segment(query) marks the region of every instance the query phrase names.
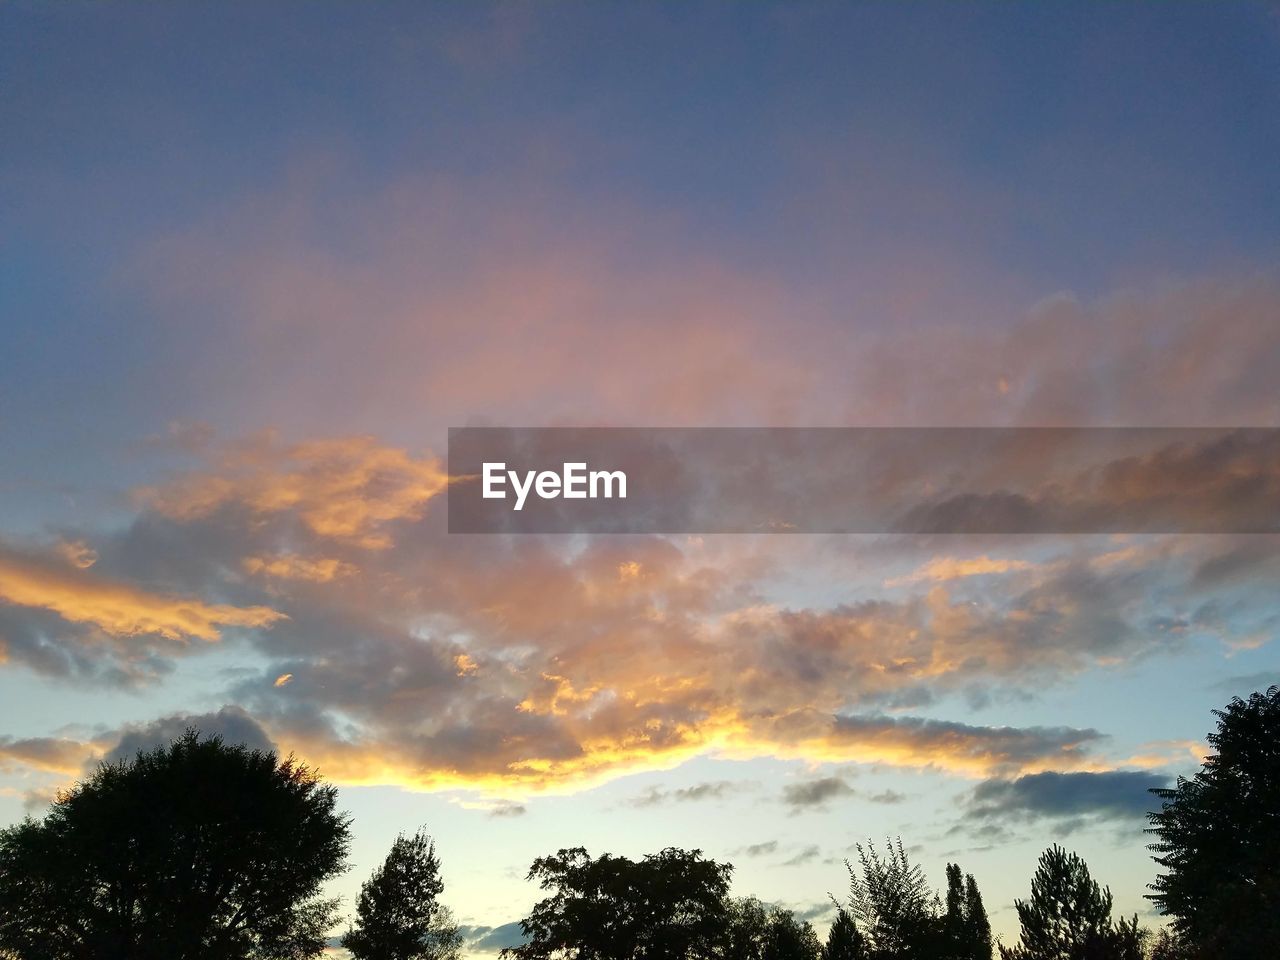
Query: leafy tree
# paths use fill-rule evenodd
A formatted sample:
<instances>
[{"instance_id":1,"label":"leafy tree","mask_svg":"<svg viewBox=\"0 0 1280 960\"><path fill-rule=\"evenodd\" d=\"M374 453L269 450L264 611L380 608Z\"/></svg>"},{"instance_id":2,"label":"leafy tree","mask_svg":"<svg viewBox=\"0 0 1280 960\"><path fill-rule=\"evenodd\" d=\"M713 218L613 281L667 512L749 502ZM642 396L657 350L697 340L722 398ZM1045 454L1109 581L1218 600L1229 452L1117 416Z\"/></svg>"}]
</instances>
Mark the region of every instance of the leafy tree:
<instances>
[{"instance_id":1,"label":"leafy tree","mask_svg":"<svg viewBox=\"0 0 1280 960\"><path fill-rule=\"evenodd\" d=\"M1160 930L1155 936L1148 949L1147 960L1199 960L1201 954L1185 942L1175 933L1166 927Z\"/></svg>"},{"instance_id":2,"label":"leafy tree","mask_svg":"<svg viewBox=\"0 0 1280 960\"><path fill-rule=\"evenodd\" d=\"M900 839L886 844L886 853L882 856L872 843L856 845L860 865L856 867L847 861L851 886L849 914L866 942L867 955L874 960L897 958L912 960L935 955L938 936L937 900L919 866L911 864Z\"/></svg>"},{"instance_id":3,"label":"leafy tree","mask_svg":"<svg viewBox=\"0 0 1280 960\"><path fill-rule=\"evenodd\" d=\"M528 917L520 921L527 943L503 950L503 956L523 960L549 960L554 957L585 960L696 960L715 957L723 942L730 917L726 897L733 866L702 858L701 851L669 848L637 862L606 854L594 860L584 848L572 848L535 860L527 876L552 894L535 905Z\"/></svg>"},{"instance_id":4,"label":"leafy tree","mask_svg":"<svg viewBox=\"0 0 1280 960\"><path fill-rule=\"evenodd\" d=\"M1093 880L1085 863L1079 856L1055 845L1043 853L1033 880L1031 899L1014 901L1021 925L1021 943L1013 948L1000 947L1002 960L1142 960L1143 931L1137 927L1137 918L1113 924L1111 917L1113 899L1110 891Z\"/></svg>"},{"instance_id":5,"label":"leafy tree","mask_svg":"<svg viewBox=\"0 0 1280 960\"><path fill-rule=\"evenodd\" d=\"M1249 960L1274 954L1280 941L1280 686L1271 686L1265 693L1255 692L1247 701L1236 698L1216 714L1219 726L1207 738L1215 751L1192 780L1179 778L1174 788L1154 791L1162 801L1161 811L1149 814L1155 859L1164 870L1151 887L1150 897L1171 920L1171 926L1184 943L1220 960Z\"/></svg>"},{"instance_id":6,"label":"leafy tree","mask_svg":"<svg viewBox=\"0 0 1280 960\"><path fill-rule=\"evenodd\" d=\"M350 822L335 811L336 790L293 759L200 736L194 729L170 744L119 762L101 764L91 776L57 798L42 822L30 819L0 832L0 951L25 960L234 960L299 960L321 954L337 903L319 897L322 883L344 870Z\"/></svg>"},{"instance_id":7,"label":"leafy tree","mask_svg":"<svg viewBox=\"0 0 1280 960\"><path fill-rule=\"evenodd\" d=\"M460 955L462 938L446 909L437 901L444 885L439 876L439 863L432 840L421 830L411 837L398 836L384 862L363 885L358 899L356 924L342 939L342 944L358 960L456 960Z\"/></svg>"},{"instance_id":8,"label":"leafy tree","mask_svg":"<svg viewBox=\"0 0 1280 960\"><path fill-rule=\"evenodd\" d=\"M727 927L723 951L723 960L762 960L770 926L769 911L757 897L731 899L727 904Z\"/></svg>"},{"instance_id":9,"label":"leafy tree","mask_svg":"<svg viewBox=\"0 0 1280 960\"><path fill-rule=\"evenodd\" d=\"M763 960L815 960L819 957L820 945L816 934L809 922L798 920L790 910L775 909L770 916L762 956Z\"/></svg>"},{"instance_id":10,"label":"leafy tree","mask_svg":"<svg viewBox=\"0 0 1280 960\"><path fill-rule=\"evenodd\" d=\"M837 913L828 934L828 938L821 951L821 960L868 960L869 955L866 942L856 925L850 913L837 904Z\"/></svg>"}]
</instances>

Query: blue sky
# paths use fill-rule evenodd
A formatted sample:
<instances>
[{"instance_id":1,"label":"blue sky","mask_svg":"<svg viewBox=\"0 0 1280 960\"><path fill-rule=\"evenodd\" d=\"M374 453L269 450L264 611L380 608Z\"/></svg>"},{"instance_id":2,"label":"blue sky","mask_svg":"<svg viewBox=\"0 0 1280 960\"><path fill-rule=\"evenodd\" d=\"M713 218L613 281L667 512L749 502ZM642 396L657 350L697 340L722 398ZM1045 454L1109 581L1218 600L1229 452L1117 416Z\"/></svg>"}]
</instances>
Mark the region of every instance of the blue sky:
<instances>
[{"instance_id":1,"label":"blue sky","mask_svg":"<svg viewBox=\"0 0 1280 960\"><path fill-rule=\"evenodd\" d=\"M1280 14L1274 4L146 4L6 4L0 11L0 757L0 820L17 819L132 731L159 737L180 717L246 716L280 747L317 760L356 817L355 867L338 891L349 898L396 833L426 823L443 850L448 899L464 923L491 928L517 920L536 893L521 877L532 857L568 844L637 855L668 844L697 845L738 865L737 889L815 912L846 885L841 860L856 840L900 833L938 883L948 856L974 872L1005 935L1040 848L1059 840L1080 850L1131 912L1152 875L1132 785L1193 770L1213 707L1277 678L1274 538L639 538L614 540L450 538L442 525L444 432L449 425L1277 425L1280 354ZM1045 809L1024 778L1051 772L1083 778L1073 815ZM1002 831L982 830L979 786L1009 802ZM787 786L834 782L825 803L789 804Z\"/></svg>"}]
</instances>

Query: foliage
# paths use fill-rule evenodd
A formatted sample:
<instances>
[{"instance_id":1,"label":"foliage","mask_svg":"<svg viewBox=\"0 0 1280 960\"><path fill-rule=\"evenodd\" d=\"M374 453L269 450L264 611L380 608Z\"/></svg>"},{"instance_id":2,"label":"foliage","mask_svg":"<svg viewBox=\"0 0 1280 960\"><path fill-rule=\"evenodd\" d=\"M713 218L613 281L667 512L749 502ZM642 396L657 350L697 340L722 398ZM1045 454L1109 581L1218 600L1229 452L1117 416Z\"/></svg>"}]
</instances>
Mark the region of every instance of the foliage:
<instances>
[{"instance_id":1,"label":"foliage","mask_svg":"<svg viewBox=\"0 0 1280 960\"><path fill-rule=\"evenodd\" d=\"M844 907L837 905L837 913L829 931L827 940L822 949L821 960L868 960L869 954L865 939L857 928L852 916Z\"/></svg>"},{"instance_id":2,"label":"foliage","mask_svg":"<svg viewBox=\"0 0 1280 960\"><path fill-rule=\"evenodd\" d=\"M1151 898L1171 920L1171 925L1185 943L1221 960L1248 960L1273 954L1280 939L1280 687L1272 686L1265 693L1255 692L1248 700L1234 699L1225 709L1215 712L1219 726L1207 739L1215 752L1206 759L1200 772L1191 780L1180 778L1174 788L1154 791L1162 801L1161 811L1150 814L1151 831L1159 839L1150 846L1164 871L1151 886Z\"/></svg>"},{"instance_id":3,"label":"foliage","mask_svg":"<svg viewBox=\"0 0 1280 960\"><path fill-rule=\"evenodd\" d=\"M701 851L669 848L637 862L606 854L594 860L584 848L572 848L535 860L527 877L553 893L538 903L521 923L527 941L521 946L504 950L502 955L520 960L542 960L554 957L611 960L693 960L716 957L729 919L726 896L733 867L702 858Z\"/></svg>"},{"instance_id":4,"label":"foliage","mask_svg":"<svg viewBox=\"0 0 1280 960\"><path fill-rule=\"evenodd\" d=\"M991 960L992 952L991 927L973 875L963 875L958 864L948 863L946 869L947 882L946 911L940 922L939 954L947 960Z\"/></svg>"},{"instance_id":5,"label":"foliage","mask_svg":"<svg viewBox=\"0 0 1280 960\"><path fill-rule=\"evenodd\" d=\"M437 900L443 889L434 843L421 829L412 837L398 836L384 862L363 885L357 903L356 925L342 938L342 944L358 960L455 960L460 956L461 936L447 911Z\"/></svg>"},{"instance_id":6,"label":"foliage","mask_svg":"<svg viewBox=\"0 0 1280 960\"><path fill-rule=\"evenodd\" d=\"M933 955L937 932L938 901L919 866L911 864L900 839L886 843L886 853L882 856L872 843L856 845L860 866L846 862L850 875L849 914L866 941L870 958L902 958L906 960Z\"/></svg>"},{"instance_id":7,"label":"foliage","mask_svg":"<svg viewBox=\"0 0 1280 960\"><path fill-rule=\"evenodd\" d=\"M349 822L335 811L336 792L303 764L190 731L171 744L118 762L101 764L89 778L58 797L42 822L30 819L0 832L0 950L28 960L94 960L126 956L133 960L239 960L293 960L320 955L337 904L319 897L322 884L345 868Z\"/></svg>"},{"instance_id":8,"label":"foliage","mask_svg":"<svg viewBox=\"0 0 1280 960\"><path fill-rule=\"evenodd\" d=\"M1014 901L1021 925L1021 941L1015 948L1000 947L1002 960L1142 960L1143 931L1138 928L1136 917L1113 925L1111 917L1113 899L1110 891L1093 880L1085 863L1079 856L1055 845L1043 853L1033 880L1031 899Z\"/></svg>"},{"instance_id":9,"label":"foliage","mask_svg":"<svg viewBox=\"0 0 1280 960\"><path fill-rule=\"evenodd\" d=\"M797 920L791 911L776 909L770 916L761 960L817 960L820 949L819 941L812 927L807 921Z\"/></svg>"}]
</instances>

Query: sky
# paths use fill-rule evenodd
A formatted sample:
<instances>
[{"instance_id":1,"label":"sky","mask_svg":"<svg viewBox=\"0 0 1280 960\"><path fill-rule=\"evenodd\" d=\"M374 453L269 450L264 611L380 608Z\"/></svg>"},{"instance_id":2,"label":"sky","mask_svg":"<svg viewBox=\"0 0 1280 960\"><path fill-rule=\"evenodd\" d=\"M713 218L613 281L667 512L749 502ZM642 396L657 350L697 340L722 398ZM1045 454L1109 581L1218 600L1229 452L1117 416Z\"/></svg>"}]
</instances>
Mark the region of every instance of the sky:
<instances>
[{"instance_id":1,"label":"sky","mask_svg":"<svg viewBox=\"0 0 1280 960\"><path fill-rule=\"evenodd\" d=\"M524 877L533 858L570 845L636 857L675 844L735 863L734 890L796 909L824 928L855 843L899 836L938 887L949 859L973 874L1007 943L1040 850L1058 841L1083 854L1123 911L1157 923L1142 895L1155 873L1142 832L1149 788L1197 770L1216 706L1278 680L1275 536L465 536L446 533L449 426L1278 426L1280 416L1280 9L1273 4L515 3L511 4L0 4L0 823L17 821L96 764L198 724L228 737L297 753L333 781L354 821L352 869L333 889L349 903L398 832L425 826L438 841L448 902L482 957L491 956L539 893Z\"/></svg>"}]
</instances>

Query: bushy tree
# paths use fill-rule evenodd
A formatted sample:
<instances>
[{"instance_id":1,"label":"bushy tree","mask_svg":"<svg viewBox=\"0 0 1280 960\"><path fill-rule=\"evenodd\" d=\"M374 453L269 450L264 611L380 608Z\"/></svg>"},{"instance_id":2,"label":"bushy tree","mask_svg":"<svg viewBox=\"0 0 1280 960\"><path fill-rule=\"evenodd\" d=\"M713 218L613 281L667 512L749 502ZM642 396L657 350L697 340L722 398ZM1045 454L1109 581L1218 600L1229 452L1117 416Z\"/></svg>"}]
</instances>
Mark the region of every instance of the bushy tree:
<instances>
[{"instance_id":1,"label":"bushy tree","mask_svg":"<svg viewBox=\"0 0 1280 960\"><path fill-rule=\"evenodd\" d=\"M1215 712L1219 726L1208 738L1214 752L1192 780L1180 778L1174 788L1154 791L1162 800L1161 811L1150 814L1151 831L1159 839L1150 846L1164 871L1154 883L1150 895L1185 944L1219 960L1247 960L1275 954L1280 945L1280 686L1271 686L1265 693L1255 692L1247 700L1235 699L1223 710Z\"/></svg>"},{"instance_id":2,"label":"bushy tree","mask_svg":"<svg viewBox=\"0 0 1280 960\"><path fill-rule=\"evenodd\" d=\"M316 773L298 762L190 731L170 745L98 767L90 777L58 797L42 821L28 820L0 832L0 950L23 960L169 960L198 957L202 960L297 960L321 954L337 903L319 897L323 883L345 869L349 821L335 811L336 789L322 783Z\"/></svg>"},{"instance_id":3,"label":"bushy tree","mask_svg":"<svg viewBox=\"0 0 1280 960\"><path fill-rule=\"evenodd\" d=\"M769 918L762 960L818 960L820 945L816 934L809 922L797 919L791 911L782 909L774 909Z\"/></svg>"},{"instance_id":4,"label":"bushy tree","mask_svg":"<svg viewBox=\"0 0 1280 960\"><path fill-rule=\"evenodd\" d=\"M1199 951L1189 945L1180 937L1169 928L1159 930L1149 945L1146 960L1201 960L1201 955Z\"/></svg>"},{"instance_id":5,"label":"bushy tree","mask_svg":"<svg viewBox=\"0 0 1280 960\"><path fill-rule=\"evenodd\" d=\"M1112 922L1113 898L1110 891L1093 880L1083 859L1055 845L1043 853L1033 880L1030 900L1014 901L1021 925L1021 942L1013 948L1000 947L1002 960L1142 960L1143 932L1138 928L1136 915L1131 921Z\"/></svg>"},{"instance_id":6,"label":"bushy tree","mask_svg":"<svg viewBox=\"0 0 1280 960\"><path fill-rule=\"evenodd\" d=\"M726 905L726 929L723 947L723 960L762 960L769 929L770 918L768 909L757 897L732 898Z\"/></svg>"},{"instance_id":7,"label":"bushy tree","mask_svg":"<svg viewBox=\"0 0 1280 960\"><path fill-rule=\"evenodd\" d=\"M844 907L837 905L837 913L829 931L828 936L821 953L821 960L868 960L869 954L865 939L857 928L852 916Z\"/></svg>"},{"instance_id":8,"label":"bushy tree","mask_svg":"<svg viewBox=\"0 0 1280 960\"><path fill-rule=\"evenodd\" d=\"M733 867L703 858L700 850L665 849L638 862L606 854L594 859L582 848L572 848L535 860L527 876L552 894L535 905L521 924L526 940L523 945L503 950L503 956L523 960L549 960L553 957L586 960L700 960L715 958L722 945L729 918L726 896Z\"/></svg>"},{"instance_id":9,"label":"bushy tree","mask_svg":"<svg viewBox=\"0 0 1280 960\"><path fill-rule=\"evenodd\" d=\"M461 936L449 913L438 900L443 888L434 842L420 829L413 837L398 836L384 862L363 885L357 903L356 924L342 939L342 945L358 960L456 960L461 950Z\"/></svg>"}]
</instances>

